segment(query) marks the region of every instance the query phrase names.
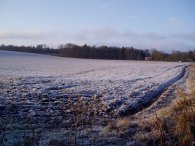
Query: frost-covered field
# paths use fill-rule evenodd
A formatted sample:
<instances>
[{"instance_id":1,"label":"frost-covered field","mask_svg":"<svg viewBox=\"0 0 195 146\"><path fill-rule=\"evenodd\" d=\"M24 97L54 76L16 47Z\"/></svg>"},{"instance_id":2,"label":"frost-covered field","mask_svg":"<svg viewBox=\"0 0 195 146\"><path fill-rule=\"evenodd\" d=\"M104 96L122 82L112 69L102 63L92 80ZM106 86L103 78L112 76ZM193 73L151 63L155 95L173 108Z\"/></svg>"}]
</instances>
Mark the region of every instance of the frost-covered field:
<instances>
[{"instance_id":1,"label":"frost-covered field","mask_svg":"<svg viewBox=\"0 0 195 146\"><path fill-rule=\"evenodd\" d=\"M35 54L3 51L0 51L0 87L1 104L3 107L3 103L7 104L9 99L13 101L12 97L18 102L23 98L28 99L31 95L30 99L35 98L40 95L45 95L45 97L50 98L60 97L65 99L69 96L80 96L84 98L89 98L96 96L101 99L102 103L106 106L108 111L114 111L117 115L128 113L126 112L132 113L140 109L149 103L168 86L170 85L182 77L185 72L186 63L155 62L139 61L125 61L103 60L76 59L70 58L66 58ZM28 101L37 106L39 106L34 99L32 101Z\"/></svg>"},{"instance_id":2,"label":"frost-covered field","mask_svg":"<svg viewBox=\"0 0 195 146\"><path fill-rule=\"evenodd\" d=\"M150 104L169 86L184 76L188 63L152 62L140 61L93 60L87 59L76 59L26 53L0 51L0 140L0 144L11 146L14 145L26 145L23 143L36 142L36 145L69 145L73 144L72 139L78 138L76 144L85 145L91 145L92 140L96 142L100 145L124 145L128 139L118 137L113 141L112 136L104 134L104 128L111 123L118 117L129 114L133 114L141 110ZM136 128L140 129L134 124L134 130L130 131L129 135L134 135ZM57 141L61 144L56 144Z\"/></svg>"}]
</instances>

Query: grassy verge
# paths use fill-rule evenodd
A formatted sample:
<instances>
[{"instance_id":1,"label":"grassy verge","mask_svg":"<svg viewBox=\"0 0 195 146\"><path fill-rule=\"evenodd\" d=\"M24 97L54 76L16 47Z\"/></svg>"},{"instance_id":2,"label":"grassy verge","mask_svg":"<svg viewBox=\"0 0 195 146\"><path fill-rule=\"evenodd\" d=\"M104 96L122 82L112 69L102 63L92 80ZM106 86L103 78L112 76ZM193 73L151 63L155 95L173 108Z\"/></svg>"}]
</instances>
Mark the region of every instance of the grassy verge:
<instances>
[{"instance_id":1,"label":"grassy verge","mask_svg":"<svg viewBox=\"0 0 195 146\"><path fill-rule=\"evenodd\" d=\"M188 76L186 82L186 87L187 88L183 89L178 88L175 96L176 96L175 100L173 100L172 104L168 107L159 111L157 111L150 124L154 127L152 130L154 136L159 139L159 144L164 145L176 144L179 145L192 145L193 142L195 142L195 64L192 64L190 67Z\"/></svg>"},{"instance_id":2,"label":"grassy verge","mask_svg":"<svg viewBox=\"0 0 195 146\"><path fill-rule=\"evenodd\" d=\"M176 98L176 99L172 107L171 106L171 111L169 116L172 117L173 120L175 124L174 133L178 139L181 145L190 145L194 140L195 142L195 64L192 64L190 69L189 74L187 81L187 88L186 92L182 90L178 90L177 94L178 98Z\"/></svg>"}]
</instances>

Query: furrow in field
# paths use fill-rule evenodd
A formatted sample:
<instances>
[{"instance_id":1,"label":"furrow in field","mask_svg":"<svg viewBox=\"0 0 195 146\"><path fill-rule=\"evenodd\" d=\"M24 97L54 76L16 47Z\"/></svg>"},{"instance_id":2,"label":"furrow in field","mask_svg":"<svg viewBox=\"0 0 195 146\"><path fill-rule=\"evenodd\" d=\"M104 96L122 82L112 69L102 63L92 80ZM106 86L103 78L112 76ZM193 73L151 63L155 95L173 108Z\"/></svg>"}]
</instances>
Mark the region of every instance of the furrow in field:
<instances>
[{"instance_id":1,"label":"furrow in field","mask_svg":"<svg viewBox=\"0 0 195 146\"><path fill-rule=\"evenodd\" d=\"M176 76L163 83L158 86L152 91L147 92L145 95L139 98L136 99L138 100L135 100L134 104L131 103L124 108L119 110L118 109L118 114L121 116L130 115L128 114L133 114L147 107L153 103L166 89L174 83L178 81L180 79L185 75L187 66L183 66L178 74L176 74Z\"/></svg>"}]
</instances>

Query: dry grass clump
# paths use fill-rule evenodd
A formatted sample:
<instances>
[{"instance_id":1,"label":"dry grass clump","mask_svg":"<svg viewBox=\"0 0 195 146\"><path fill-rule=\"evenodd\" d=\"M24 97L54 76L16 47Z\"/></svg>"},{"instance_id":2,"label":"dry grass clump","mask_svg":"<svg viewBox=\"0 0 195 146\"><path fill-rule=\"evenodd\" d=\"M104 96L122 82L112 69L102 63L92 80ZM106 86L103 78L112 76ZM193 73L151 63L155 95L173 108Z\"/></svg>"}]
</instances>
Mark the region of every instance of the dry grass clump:
<instances>
[{"instance_id":1,"label":"dry grass clump","mask_svg":"<svg viewBox=\"0 0 195 146\"><path fill-rule=\"evenodd\" d=\"M147 142L145 141L148 141L149 134L148 133L144 133L141 131L137 132L134 136L134 140L135 139L140 142L145 143Z\"/></svg>"},{"instance_id":2,"label":"dry grass clump","mask_svg":"<svg viewBox=\"0 0 195 146\"><path fill-rule=\"evenodd\" d=\"M122 130L123 130L127 129L130 125L130 119L126 118L121 118L117 120L116 123L116 127Z\"/></svg>"},{"instance_id":3,"label":"dry grass clump","mask_svg":"<svg viewBox=\"0 0 195 146\"><path fill-rule=\"evenodd\" d=\"M121 118L119 119L118 119L115 121L109 123L107 127L109 131L110 130L113 130L114 129L118 131L119 131L123 129L124 130L128 128L130 124L130 120L127 118Z\"/></svg>"},{"instance_id":4,"label":"dry grass clump","mask_svg":"<svg viewBox=\"0 0 195 146\"><path fill-rule=\"evenodd\" d=\"M150 118L148 125L149 126L151 127L151 131L149 134L146 132L143 134L139 134L141 133L136 134L136 139L142 142L145 142L152 139L152 140L156 142L157 145L169 145L169 144L173 145L177 144L178 145L186 145L184 146L191 145L195 140L195 90L189 94L186 93L180 89L178 89L177 96L178 96L171 106L168 108L166 108L167 112L164 112L165 109L163 109L163 115L159 110L154 116Z\"/></svg>"},{"instance_id":5,"label":"dry grass clump","mask_svg":"<svg viewBox=\"0 0 195 146\"><path fill-rule=\"evenodd\" d=\"M153 117L152 115L147 122L142 124L142 133L140 132L138 133L134 136L136 140L143 142L147 145L166 145L167 137L166 139L167 132L168 134L171 130L171 128L169 127L167 119L166 119L163 117L157 115L157 113L155 113Z\"/></svg>"},{"instance_id":6,"label":"dry grass clump","mask_svg":"<svg viewBox=\"0 0 195 146\"><path fill-rule=\"evenodd\" d=\"M175 123L175 129L174 133L175 133L179 140L182 145L191 145L189 144L193 141L195 141L195 91L191 91L193 92L189 95L188 95L182 91L179 91L178 94L179 98L176 100L175 104L172 109L172 114L171 114Z\"/></svg>"},{"instance_id":7,"label":"dry grass clump","mask_svg":"<svg viewBox=\"0 0 195 146\"><path fill-rule=\"evenodd\" d=\"M117 135L124 134L128 129L129 131L129 128L131 124L131 122L129 118L120 118L118 119L117 119L108 123L108 124L104 129L103 127L102 133L105 135L111 135L109 134L113 135L114 133L115 137Z\"/></svg>"}]
</instances>

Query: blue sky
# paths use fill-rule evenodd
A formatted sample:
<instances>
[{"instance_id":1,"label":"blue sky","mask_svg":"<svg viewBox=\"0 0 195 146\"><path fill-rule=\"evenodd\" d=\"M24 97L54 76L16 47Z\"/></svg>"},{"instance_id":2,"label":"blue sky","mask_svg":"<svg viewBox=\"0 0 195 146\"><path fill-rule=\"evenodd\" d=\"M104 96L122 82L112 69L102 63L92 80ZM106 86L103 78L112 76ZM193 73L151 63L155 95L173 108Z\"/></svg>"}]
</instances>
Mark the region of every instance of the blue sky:
<instances>
[{"instance_id":1,"label":"blue sky","mask_svg":"<svg viewBox=\"0 0 195 146\"><path fill-rule=\"evenodd\" d=\"M68 42L82 45L86 43L91 45L127 46L131 46L142 49L147 49L154 48L168 52L175 50L186 51L190 49L195 49L195 0L0 0L0 44L29 45L35 45L44 43L56 47L60 44L68 43Z\"/></svg>"}]
</instances>

